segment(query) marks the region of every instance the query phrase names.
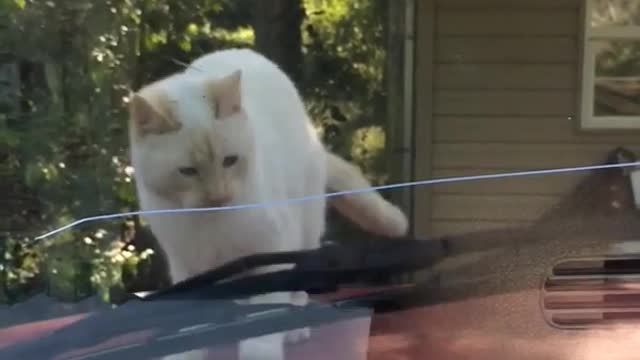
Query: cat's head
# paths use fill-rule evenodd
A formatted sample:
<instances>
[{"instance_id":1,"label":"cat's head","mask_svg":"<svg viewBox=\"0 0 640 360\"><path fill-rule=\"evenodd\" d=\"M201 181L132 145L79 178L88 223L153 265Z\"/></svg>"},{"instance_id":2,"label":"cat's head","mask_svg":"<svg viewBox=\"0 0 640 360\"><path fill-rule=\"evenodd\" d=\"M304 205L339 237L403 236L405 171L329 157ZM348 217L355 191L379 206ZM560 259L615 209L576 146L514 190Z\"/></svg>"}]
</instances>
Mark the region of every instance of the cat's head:
<instances>
[{"instance_id":1,"label":"cat's head","mask_svg":"<svg viewBox=\"0 0 640 360\"><path fill-rule=\"evenodd\" d=\"M247 114L244 108L241 87L242 76L239 70L221 78L196 77L178 74L148 85L131 95L129 104L131 153L137 181L148 191L184 208L207 207L229 205L241 195L254 162L254 143Z\"/></svg>"}]
</instances>

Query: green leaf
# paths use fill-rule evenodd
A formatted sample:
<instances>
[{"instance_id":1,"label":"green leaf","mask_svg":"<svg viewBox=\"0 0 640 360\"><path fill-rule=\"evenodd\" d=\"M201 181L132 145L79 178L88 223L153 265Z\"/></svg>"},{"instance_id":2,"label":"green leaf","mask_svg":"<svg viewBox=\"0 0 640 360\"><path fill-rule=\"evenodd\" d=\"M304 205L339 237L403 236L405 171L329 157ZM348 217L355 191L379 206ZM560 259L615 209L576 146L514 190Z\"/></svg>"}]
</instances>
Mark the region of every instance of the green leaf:
<instances>
[{"instance_id":1,"label":"green leaf","mask_svg":"<svg viewBox=\"0 0 640 360\"><path fill-rule=\"evenodd\" d=\"M184 38L184 39L180 41L178 45L179 45L180 49L186 52L190 52L192 48L192 44L190 39L188 38Z\"/></svg>"},{"instance_id":2,"label":"green leaf","mask_svg":"<svg viewBox=\"0 0 640 360\"><path fill-rule=\"evenodd\" d=\"M17 8L21 10L25 8L26 6L26 0L14 0L14 2Z\"/></svg>"},{"instance_id":3,"label":"green leaf","mask_svg":"<svg viewBox=\"0 0 640 360\"><path fill-rule=\"evenodd\" d=\"M194 23L190 23L187 27L186 29L186 33L191 36L193 36L197 35L199 30L198 26Z\"/></svg>"}]
</instances>

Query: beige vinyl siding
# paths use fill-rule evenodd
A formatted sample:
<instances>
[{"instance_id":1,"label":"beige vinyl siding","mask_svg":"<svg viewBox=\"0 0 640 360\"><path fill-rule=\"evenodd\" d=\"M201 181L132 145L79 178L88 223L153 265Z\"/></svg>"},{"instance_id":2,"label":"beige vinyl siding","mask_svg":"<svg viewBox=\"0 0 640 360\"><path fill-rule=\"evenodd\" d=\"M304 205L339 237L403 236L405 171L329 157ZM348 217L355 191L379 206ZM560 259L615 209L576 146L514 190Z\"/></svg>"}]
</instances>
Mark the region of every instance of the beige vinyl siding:
<instances>
[{"instance_id":1,"label":"beige vinyl siding","mask_svg":"<svg viewBox=\"0 0 640 360\"><path fill-rule=\"evenodd\" d=\"M535 36L500 37L493 35L478 35L471 37L442 35L437 38L436 51L436 59L438 63L494 64L498 63L507 64L552 64L574 62L577 58L577 41L575 37L569 37L564 35L539 37Z\"/></svg>"},{"instance_id":2,"label":"beige vinyl siding","mask_svg":"<svg viewBox=\"0 0 640 360\"><path fill-rule=\"evenodd\" d=\"M510 89L521 90L536 90L540 89L559 90L575 90L577 73L572 65L568 64L440 64L435 67L436 78L435 84L439 90L506 90Z\"/></svg>"},{"instance_id":3,"label":"beige vinyl siding","mask_svg":"<svg viewBox=\"0 0 640 360\"><path fill-rule=\"evenodd\" d=\"M458 182L435 185L436 193L440 195L467 195L471 196L478 195L553 195L559 196L565 194L573 189L582 178L583 174L576 173L574 174L569 174L541 176L536 176L500 179L487 179L479 181L467 182ZM439 179L492 174L499 174L514 171L511 169L438 169L433 171L433 177Z\"/></svg>"},{"instance_id":4,"label":"beige vinyl siding","mask_svg":"<svg viewBox=\"0 0 640 360\"><path fill-rule=\"evenodd\" d=\"M430 165L430 178L440 178L548 168L589 165L602 162L608 152L617 146L626 146L640 153L640 139L637 135L587 134L576 131L577 100L579 81L579 0L435 0L435 34L433 38L432 100L429 154L417 154L417 163L423 156ZM433 186L429 194L430 209L427 221L421 221L420 212L415 213L417 235L437 236L531 224L565 195L573 191L585 173L481 181Z\"/></svg>"},{"instance_id":5,"label":"beige vinyl siding","mask_svg":"<svg viewBox=\"0 0 640 360\"><path fill-rule=\"evenodd\" d=\"M514 170L530 170L559 167L586 166L601 162L609 151L619 144L525 144L491 143L436 143L434 148L433 161L434 169L473 169L498 168ZM631 150L638 151L640 147L636 145L626 144Z\"/></svg>"},{"instance_id":6,"label":"beige vinyl siding","mask_svg":"<svg viewBox=\"0 0 640 360\"><path fill-rule=\"evenodd\" d=\"M505 11L542 11L547 12L553 10L574 10L578 9L578 0L438 0L438 8L441 10L473 10L498 12Z\"/></svg>"},{"instance_id":7,"label":"beige vinyl siding","mask_svg":"<svg viewBox=\"0 0 640 360\"><path fill-rule=\"evenodd\" d=\"M461 195L436 193L433 198L433 205L439 210L434 212L434 220L456 220L460 221L472 219L475 221L509 221L513 220L522 221L529 221L542 215L544 211L556 202L557 196L551 195L535 195L523 194L513 195L509 194L505 195L491 194L482 195L474 194L465 194ZM486 210L491 208L491 212Z\"/></svg>"},{"instance_id":8,"label":"beige vinyl siding","mask_svg":"<svg viewBox=\"0 0 640 360\"><path fill-rule=\"evenodd\" d=\"M434 111L436 116L446 115L484 116L488 115L505 116L509 115L516 116L551 116L558 115L567 118L572 117L575 100L575 91L559 90L538 91L532 90L454 90L441 90L437 89L435 95Z\"/></svg>"},{"instance_id":9,"label":"beige vinyl siding","mask_svg":"<svg viewBox=\"0 0 640 360\"><path fill-rule=\"evenodd\" d=\"M437 125L434 136L439 143L468 143L489 142L512 143L519 144L523 143L548 144L606 144L623 143L628 144L639 143L638 135L615 135L574 132L575 126L574 119L560 116L504 116L500 117L484 116L470 116L442 115L435 118Z\"/></svg>"},{"instance_id":10,"label":"beige vinyl siding","mask_svg":"<svg viewBox=\"0 0 640 360\"><path fill-rule=\"evenodd\" d=\"M497 10L493 6L493 10L485 12L479 11L460 11L461 9L444 10L440 11L437 27L438 34L446 36L467 36L471 34L493 35L502 36L506 34L510 36L518 35L523 36L530 36L563 35L571 37L576 33L574 25L577 21L577 12L572 9L553 11L543 18L532 16L529 11L522 11L522 8L514 10L503 9Z\"/></svg>"}]
</instances>

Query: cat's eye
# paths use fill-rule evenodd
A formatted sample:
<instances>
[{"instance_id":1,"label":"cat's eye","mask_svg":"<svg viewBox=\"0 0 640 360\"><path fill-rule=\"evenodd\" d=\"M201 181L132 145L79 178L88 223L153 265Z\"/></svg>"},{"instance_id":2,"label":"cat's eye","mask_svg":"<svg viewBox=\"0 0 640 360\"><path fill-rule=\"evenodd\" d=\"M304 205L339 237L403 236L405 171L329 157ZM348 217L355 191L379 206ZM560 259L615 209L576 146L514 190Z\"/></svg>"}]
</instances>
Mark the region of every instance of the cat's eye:
<instances>
[{"instance_id":1,"label":"cat's eye","mask_svg":"<svg viewBox=\"0 0 640 360\"><path fill-rule=\"evenodd\" d=\"M194 167L182 167L177 170L182 174L182 175L192 177L190 176L195 176L198 174L198 170Z\"/></svg>"},{"instance_id":2,"label":"cat's eye","mask_svg":"<svg viewBox=\"0 0 640 360\"><path fill-rule=\"evenodd\" d=\"M224 157L222 165L226 168L230 167L237 163L238 159L238 156L236 155L232 155Z\"/></svg>"}]
</instances>

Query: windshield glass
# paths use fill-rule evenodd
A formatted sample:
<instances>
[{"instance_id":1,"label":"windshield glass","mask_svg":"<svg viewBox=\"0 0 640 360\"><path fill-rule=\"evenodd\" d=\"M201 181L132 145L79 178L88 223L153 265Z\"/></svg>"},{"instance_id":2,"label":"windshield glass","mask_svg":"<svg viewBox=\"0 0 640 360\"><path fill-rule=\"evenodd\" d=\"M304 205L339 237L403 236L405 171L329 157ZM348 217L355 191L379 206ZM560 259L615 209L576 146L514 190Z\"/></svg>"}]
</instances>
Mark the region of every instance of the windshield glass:
<instances>
[{"instance_id":1,"label":"windshield glass","mask_svg":"<svg viewBox=\"0 0 640 360\"><path fill-rule=\"evenodd\" d=\"M361 334L366 341L350 340L330 325L299 324L284 342L288 358L329 358L331 349L349 349L370 359L410 359L429 358L631 359L640 334L640 260L640 1L634 0L77 0L7 0L0 5L0 350L99 313L112 320L120 317L107 312L133 302L131 294L162 290L247 256L338 246L337 252L305 254L294 279L272 277L173 299L179 303L197 297L211 308L223 309L218 294L245 299L239 291L259 292L255 286L275 285L248 298L248 304L311 304L385 288L425 287L426 291L390 295L395 305L411 303L413 308L380 311L370 303ZM234 278L242 268L255 277L291 268L291 257L284 266L256 269L250 261L216 274L216 280ZM113 347L107 340L156 326L146 325L110 335L74 348ZM191 306L149 311L146 319L158 319ZM194 314L174 324L183 330L203 325ZM124 316L113 328L143 324ZM173 352L219 347L213 341ZM185 285L188 290L214 285L208 277L206 281ZM240 357L253 358L240 346Z\"/></svg>"}]
</instances>

